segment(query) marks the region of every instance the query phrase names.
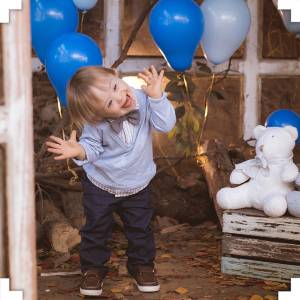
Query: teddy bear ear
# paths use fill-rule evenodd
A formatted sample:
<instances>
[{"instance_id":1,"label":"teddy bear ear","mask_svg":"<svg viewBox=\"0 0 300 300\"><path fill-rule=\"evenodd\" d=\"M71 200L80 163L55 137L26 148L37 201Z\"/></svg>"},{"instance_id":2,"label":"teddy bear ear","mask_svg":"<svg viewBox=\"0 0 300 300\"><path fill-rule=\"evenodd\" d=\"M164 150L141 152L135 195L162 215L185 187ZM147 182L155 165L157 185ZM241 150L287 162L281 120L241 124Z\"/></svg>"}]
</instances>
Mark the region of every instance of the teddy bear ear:
<instances>
[{"instance_id":1,"label":"teddy bear ear","mask_svg":"<svg viewBox=\"0 0 300 300\"><path fill-rule=\"evenodd\" d=\"M284 129L289 132L289 133L295 141L296 139L297 141L298 136L298 132L297 128L296 128L293 126L284 126Z\"/></svg>"},{"instance_id":2,"label":"teddy bear ear","mask_svg":"<svg viewBox=\"0 0 300 300\"><path fill-rule=\"evenodd\" d=\"M266 129L267 128L261 125L259 125L255 127L253 133L254 136L257 141L262 135L265 131Z\"/></svg>"}]
</instances>

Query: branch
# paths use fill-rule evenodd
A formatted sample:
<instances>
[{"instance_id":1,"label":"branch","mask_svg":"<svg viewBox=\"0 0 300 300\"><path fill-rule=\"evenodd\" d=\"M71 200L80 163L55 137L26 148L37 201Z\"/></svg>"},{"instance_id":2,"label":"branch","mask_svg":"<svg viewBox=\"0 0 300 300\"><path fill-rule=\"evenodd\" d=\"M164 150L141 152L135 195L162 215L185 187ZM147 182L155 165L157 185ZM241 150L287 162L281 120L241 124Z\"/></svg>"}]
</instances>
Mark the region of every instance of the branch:
<instances>
[{"instance_id":1,"label":"branch","mask_svg":"<svg viewBox=\"0 0 300 300\"><path fill-rule=\"evenodd\" d=\"M128 50L129 50L136 37L139 30L143 24L147 16L150 12L153 7L158 1L159 0L150 0L148 4L144 9L141 14L138 18L136 22L122 51L120 57L115 61L111 67L112 68L117 68L127 57Z\"/></svg>"}]
</instances>

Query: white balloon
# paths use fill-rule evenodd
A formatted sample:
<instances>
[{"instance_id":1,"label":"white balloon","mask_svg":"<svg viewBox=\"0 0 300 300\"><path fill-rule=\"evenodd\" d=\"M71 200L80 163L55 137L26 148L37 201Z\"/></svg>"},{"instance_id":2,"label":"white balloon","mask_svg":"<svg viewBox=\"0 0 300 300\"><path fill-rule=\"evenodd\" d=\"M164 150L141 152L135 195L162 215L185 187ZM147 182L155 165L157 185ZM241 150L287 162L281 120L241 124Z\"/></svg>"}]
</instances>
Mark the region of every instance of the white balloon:
<instances>
[{"instance_id":1,"label":"white balloon","mask_svg":"<svg viewBox=\"0 0 300 300\"><path fill-rule=\"evenodd\" d=\"M97 1L98 0L73 0L74 4L76 5L78 9L85 11L90 9L94 7L96 5Z\"/></svg>"},{"instance_id":2,"label":"white balloon","mask_svg":"<svg viewBox=\"0 0 300 300\"><path fill-rule=\"evenodd\" d=\"M273 2L276 8L277 8L284 25L287 30L292 33L296 33L298 38L299 36L300 38L300 22L291 22L291 10L282 10L278 9L278 0L273 0Z\"/></svg>"},{"instance_id":3,"label":"white balloon","mask_svg":"<svg viewBox=\"0 0 300 300\"><path fill-rule=\"evenodd\" d=\"M205 21L204 32L202 39L202 47L208 60L214 64L219 64L228 60L240 46L246 37L250 28L251 20L250 11L245 1L246 0L205 0L201 6Z\"/></svg>"}]
</instances>

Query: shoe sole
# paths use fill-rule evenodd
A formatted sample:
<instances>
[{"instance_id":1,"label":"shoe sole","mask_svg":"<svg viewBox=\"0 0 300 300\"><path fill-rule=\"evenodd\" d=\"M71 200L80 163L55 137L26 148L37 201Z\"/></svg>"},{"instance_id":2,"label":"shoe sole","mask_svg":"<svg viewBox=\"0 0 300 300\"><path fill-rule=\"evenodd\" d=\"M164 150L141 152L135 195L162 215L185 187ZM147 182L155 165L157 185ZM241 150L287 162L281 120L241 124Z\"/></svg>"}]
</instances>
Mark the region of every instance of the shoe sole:
<instances>
[{"instance_id":1,"label":"shoe sole","mask_svg":"<svg viewBox=\"0 0 300 300\"><path fill-rule=\"evenodd\" d=\"M102 293L102 289L100 290L87 290L80 288L80 294L86 296L100 296Z\"/></svg>"},{"instance_id":2,"label":"shoe sole","mask_svg":"<svg viewBox=\"0 0 300 300\"><path fill-rule=\"evenodd\" d=\"M158 292L160 289L160 285L152 286L141 286L136 283L138 282L135 282L137 287L140 292L150 293L153 292Z\"/></svg>"}]
</instances>

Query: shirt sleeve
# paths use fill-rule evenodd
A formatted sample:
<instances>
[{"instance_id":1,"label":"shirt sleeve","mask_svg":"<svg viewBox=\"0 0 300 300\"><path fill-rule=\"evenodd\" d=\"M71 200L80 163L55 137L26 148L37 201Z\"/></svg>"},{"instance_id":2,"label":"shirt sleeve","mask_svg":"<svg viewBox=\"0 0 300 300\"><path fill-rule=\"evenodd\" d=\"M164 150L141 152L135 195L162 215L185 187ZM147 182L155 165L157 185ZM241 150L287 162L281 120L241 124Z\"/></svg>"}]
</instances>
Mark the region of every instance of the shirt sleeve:
<instances>
[{"instance_id":1,"label":"shirt sleeve","mask_svg":"<svg viewBox=\"0 0 300 300\"><path fill-rule=\"evenodd\" d=\"M157 130L163 132L168 132L172 130L176 123L176 119L175 110L173 106L167 98L167 95L165 91L160 99L155 99L148 96L148 100L150 108L151 113L150 114L150 122L153 127Z\"/></svg>"},{"instance_id":2,"label":"shirt sleeve","mask_svg":"<svg viewBox=\"0 0 300 300\"><path fill-rule=\"evenodd\" d=\"M85 125L81 136L79 140L79 144L84 148L86 156L85 160L72 159L79 166L81 166L87 163L91 163L97 160L101 155L104 151L102 144L102 137L100 133L100 130L95 126L89 125Z\"/></svg>"}]
</instances>

